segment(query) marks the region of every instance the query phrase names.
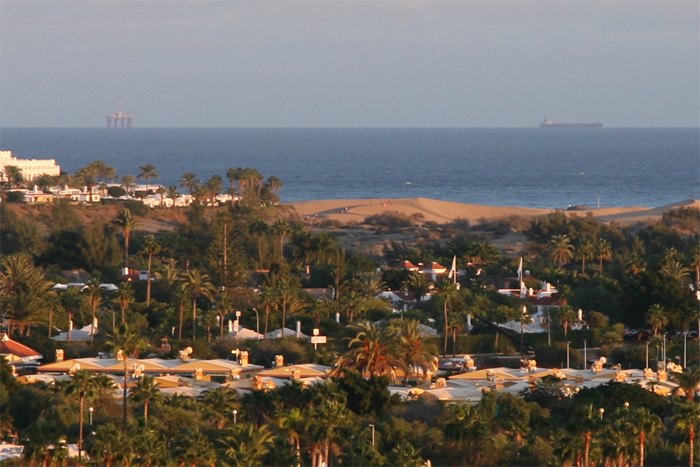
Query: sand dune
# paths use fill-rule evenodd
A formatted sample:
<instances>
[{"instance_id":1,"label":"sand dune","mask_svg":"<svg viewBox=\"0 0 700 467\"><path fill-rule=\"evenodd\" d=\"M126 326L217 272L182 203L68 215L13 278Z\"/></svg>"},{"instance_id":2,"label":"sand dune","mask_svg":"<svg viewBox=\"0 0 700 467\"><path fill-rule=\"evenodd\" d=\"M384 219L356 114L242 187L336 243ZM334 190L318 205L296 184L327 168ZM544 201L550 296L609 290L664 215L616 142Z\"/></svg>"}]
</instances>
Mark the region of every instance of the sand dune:
<instances>
[{"instance_id":1,"label":"sand dune","mask_svg":"<svg viewBox=\"0 0 700 467\"><path fill-rule=\"evenodd\" d=\"M287 203L295 208L298 214L304 217L322 220L334 220L344 223L362 222L366 217L392 211L402 213L409 216L419 213L423 215L423 220L444 223L459 219L465 219L475 223L482 219L492 219L513 216L539 216L551 213L552 209L491 206L456 203L425 198L407 198L403 199L350 199L303 201ZM596 218L604 222L614 222L628 224L658 219L668 210L684 207L700 207L700 201L692 199L654 208L639 207L600 208L571 211L563 211L570 215L586 216L590 212Z\"/></svg>"}]
</instances>

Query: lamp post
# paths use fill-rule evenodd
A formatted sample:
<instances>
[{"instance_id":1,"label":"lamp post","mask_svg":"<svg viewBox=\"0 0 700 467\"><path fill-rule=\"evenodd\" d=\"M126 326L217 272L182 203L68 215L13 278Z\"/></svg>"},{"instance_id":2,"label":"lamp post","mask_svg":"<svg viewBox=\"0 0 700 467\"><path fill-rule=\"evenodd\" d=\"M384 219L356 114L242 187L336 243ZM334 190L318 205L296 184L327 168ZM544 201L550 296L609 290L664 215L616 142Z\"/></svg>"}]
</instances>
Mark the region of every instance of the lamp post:
<instances>
[{"instance_id":1,"label":"lamp post","mask_svg":"<svg viewBox=\"0 0 700 467\"><path fill-rule=\"evenodd\" d=\"M584 370L588 369L587 368L587 343L586 339L583 339L584 347Z\"/></svg>"},{"instance_id":2,"label":"lamp post","mask_svg":"<svg viewBox=\"0 0 700 467\"><path fill-rule=\"evenodd\" d=\"M649 347L650 343L647 339L646 344L646 364L645 369L648 369L649 367Z\"/></svg>"},{"instance_id":3,"label":"lamp post","mask_svg":"<svg viewBox=\"0 0 700 467\"><path fill-rule=\"evenodd\" d=\"M367 425L371 428L371 440L372 446L375 446L375 426L376 425L372 424Z\"/></svg>"},{"instance_id":4,"label":"lamp post","mask_svg":"<svg viewBox=\"0 0 700 467\"><path fill-rule=\"evenodd\" d=\"M94 409L91 405L88 410L89 410L89 417L90 425L92 428L93 422L93 415Z\"/></svg>"},{"instance_id":5,"label":"lamp post","mask_svg":"<svg viewBox=\"0 0 700 467\"><path fill-rule=\"evenodd\" d=\"M599 410L600 418L601 422L603 420L603 416L605 411L605 409L601 407Z\"/></svg>"},{"instance_id":6,"label":"lamp post","mask_svg":"<svg viewBox=\"0 0 700 467\"><path fill-rule=\"evenodd\" d=\"M234 421L234 425L237 424L237 415L238 411L235 409L233 409L232 412Z\"/></svg>"},{"instance_id":7,"label":"lamp post","mask_svg":"<svg viewBox=\"0 0 700 467\"><path fill-rule=\"evenodd\" d=\"M253 309L256 315L256 331L258 334L259 335L259 315L258 310L254 307Z\"/></svg>"},{"instance_id":8,"label":"lamp post","mask_svg":"<svg viewBox=\"0 0 700 467\"><path fill-rule=\"evenodd\" d=\"M570 341L568 341L566 342L567 348L566 347L567 352L566 357L567 359L566 364L566 368L569 369L570 367L570 354L569 349L570 345Z\"/></svg>"},{"instance_id":9,"label":"lamp post","mask_svg":"<svg viewBox=\"0 0 700 467\"><path fill-rule=\"evenodd\" d=\"M688 331L685 331L684 334L684 351L683 364L683 368L686 368L687 366L687 337Z\"/></svg>"}]
</instances>

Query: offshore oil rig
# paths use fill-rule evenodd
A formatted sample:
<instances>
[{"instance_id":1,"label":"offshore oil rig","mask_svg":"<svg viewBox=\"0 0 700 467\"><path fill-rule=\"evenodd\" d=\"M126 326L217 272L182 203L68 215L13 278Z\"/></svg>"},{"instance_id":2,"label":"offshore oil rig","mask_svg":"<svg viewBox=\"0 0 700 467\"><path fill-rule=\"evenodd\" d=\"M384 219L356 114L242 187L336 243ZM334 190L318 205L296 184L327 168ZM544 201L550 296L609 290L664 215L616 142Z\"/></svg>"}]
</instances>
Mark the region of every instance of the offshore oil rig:
<instances>
[{"instance_id":1,"label":"offshore oil rig","mask_svg":"<svg viewBox=\"0 0 700 467\"><path fill-rule=\"evenodd\" d=\"M132 127L132 123L134 116L123 113L122 110L121 97L119 97L119 104L117 112L106 116L107 123L107 127L111 127L116 128L116 127L125 128Z\"/></svg>"}]
</instances>

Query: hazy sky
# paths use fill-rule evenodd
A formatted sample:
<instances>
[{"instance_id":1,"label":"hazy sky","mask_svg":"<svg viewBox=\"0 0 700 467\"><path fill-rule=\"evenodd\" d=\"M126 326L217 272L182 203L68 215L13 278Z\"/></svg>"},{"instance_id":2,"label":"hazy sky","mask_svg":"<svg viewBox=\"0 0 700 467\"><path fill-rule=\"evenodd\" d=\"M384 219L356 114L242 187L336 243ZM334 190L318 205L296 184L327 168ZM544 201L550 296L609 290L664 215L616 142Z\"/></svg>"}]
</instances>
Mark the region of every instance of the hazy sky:
<instances>
[{"instance_id":1,"label":"hazy sky","mask_svg":"<svg viewBox=\"0 0 700 467\"><path fill-rule=\"evenodd\" d=\"M700 126L700 5L699 1L279 1L0 1L0 126L104 127L106 115L117 110L120 95L124 112L135 115L135 127L533 127L543 119L591 119L609 126Z\"/></svg>"}]
</instances>

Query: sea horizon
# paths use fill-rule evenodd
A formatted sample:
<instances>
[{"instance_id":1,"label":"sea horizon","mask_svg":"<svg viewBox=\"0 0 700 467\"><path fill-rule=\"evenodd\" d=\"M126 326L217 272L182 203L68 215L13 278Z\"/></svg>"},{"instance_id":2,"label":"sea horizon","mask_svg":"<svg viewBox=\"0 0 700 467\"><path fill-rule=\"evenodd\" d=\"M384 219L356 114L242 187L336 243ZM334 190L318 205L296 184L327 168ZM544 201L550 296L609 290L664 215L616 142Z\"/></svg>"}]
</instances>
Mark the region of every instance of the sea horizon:
<instances>
[{"instance_id":1,"label":"sea horizon","mask_svg":"<svg viewBox=\"0 0 700 467\"><path fill-rule=\"evenodd\" d=\"M140 165L155 164L161 177L151 182L168 186L177 186L184 172L194 172L203 184L213 175L221 175L225 185L227 168L255 168L265 177L275 176L282 180L281 202L335 199L427 198L470 204L565 209L571 205L611 207L657 207L689 199L700 199L700 147L697 128L640 128L542 129L537 126L520 128L414 128L304 127L118 128L92 127L0 128L0 149L10 151L19 159L55 159L64 171L71 173L95 160L101 160L117 169L119 175L138 175Z\"/></svg>"}]
</instances>

